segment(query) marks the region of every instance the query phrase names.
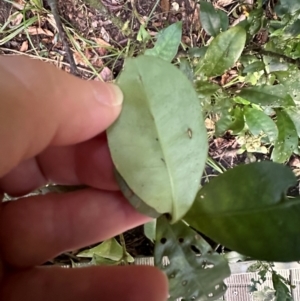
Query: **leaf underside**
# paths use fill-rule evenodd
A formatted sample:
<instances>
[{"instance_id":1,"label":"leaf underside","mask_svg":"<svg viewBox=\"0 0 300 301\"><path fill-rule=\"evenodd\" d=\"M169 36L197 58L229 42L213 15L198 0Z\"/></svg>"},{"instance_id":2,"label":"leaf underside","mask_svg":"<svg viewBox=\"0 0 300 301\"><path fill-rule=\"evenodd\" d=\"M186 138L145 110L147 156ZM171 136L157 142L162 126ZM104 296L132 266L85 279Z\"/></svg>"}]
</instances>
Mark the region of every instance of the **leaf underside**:
<instances>
[{"instance_id":1,"label":"leaf underside","mask_svg":"<svg viewBox=\"0 0 300 301\"><path fill-rule=\"evenodd\" d=\"M118 119L107 131L109 147L115 167L132 192L132 196L136 195L140 200L160 214L168 213L172 216L173 222L177 221L188 211L194 200L198 190L207 155L207 137L200 104L196 93L191 83L179 69L159 58L148 56L139 56L141 57L126 60L124 70L117 81L124 94L124 102L122 111ZM136 199L132 203L136 206ZM145 215L150 213L142 211Z\"/></svg>"}]
</instances>

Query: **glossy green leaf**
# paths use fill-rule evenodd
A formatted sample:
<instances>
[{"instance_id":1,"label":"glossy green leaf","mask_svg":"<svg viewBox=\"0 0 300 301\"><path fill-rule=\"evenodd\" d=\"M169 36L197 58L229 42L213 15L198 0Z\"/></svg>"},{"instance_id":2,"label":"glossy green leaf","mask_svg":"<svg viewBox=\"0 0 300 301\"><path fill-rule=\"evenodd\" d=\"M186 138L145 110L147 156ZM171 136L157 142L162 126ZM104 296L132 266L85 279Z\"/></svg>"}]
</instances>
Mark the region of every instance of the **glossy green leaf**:
<instances>
[{"instance_id":1,"label":"glossy green leaf","mask_svg":"<svg viewBox=\"0 0 300 301\"><path fill-rule=\"evenodd\" d=\"M161 31L158 35L154 48L145 50L145 55L154 56L158 57L165 60L169 62L171 62L177 53L179 45L180 45L182 32L182 22L178 22L173 24Z\"/></svg>"},{"instance_id":2,"label":"glossy green leaf","mask_svg":"<svg viewBox=\"0 0 300 301\"><path fill-rule=\"evenodd\" d=\"M287 167L280 164L265 161L246 165L241 165L229 170L213 179L200 190L192 207L184 218L189 225L230 249L259 260L274 261L295 261L300 259L300 238L299 234L300 224L300 199L288 199L285 195L288 188L296 184L296 179L292 171Z\"/></svg>"},{"instance_id":3,"label":"glossy green leaf","mask_svg":"<svg viewBox=\"0 0 300 301\"><path fill-rule=\"evenodd\" d=\"M287 71L288 69L288 65L287 63L283 61L283 63L279 58L275 58L268 56L264 56L263 59L266 66L266 69L268 73L276 72L281 71Z\"/></svg>"},{"instance_id":4,"label":"glossy green leaf","mask_svg":"<svg viewBox=\"0 0 300 301\"><path fill-rule=\"evenodd\" d=\"M300 73L299 69L295 66L289 66L289 70L287 71L278 72L276 73L277 79L285 88L286 90L292 97L298 108L300 105L300 84L299 86L300 78Z\"/></svg>"},{"instance_id":5,"label":"glossy green leaf","mask_svg":"<svg viewBox=\"0 0 300 301\"><path fill-rule=\"evenodd\" d=\"M123 249L121 245L113 238L108 240L107 240L100 244L90 249L85 250L77 254L78 257L92 258L99 257L114 261L118 261L122 259L123 257ZM133 262L134 260L129 253L126 252L128 262ZM98 262L100 262L99 259Z\"/></svg>"},{"instance_id":6,"label":"glossy green leaf","mask_svg":"<svg viewBox=\"0 0 300 301\"><path fill-rule=\"evenodd\" d=\"M293 14L298 10L300 9L300 4L299 0L280 0L276 6L275 9L276 13L280 16L282 16L285 14Z\"/></svg>"},{"instance_id":7,"label":"glossy green leaf","mask_svg":"<svg viewBox=\"0 0 300 301\"><path fill-rule=\"evenodd\" d=\"M300 33L300 21L299 19L297 20L292 24L290 26L286 27L284 33L289 36L292 37L297 37Z\"/></svg>"},{"instance_id":8,"label":"glossy green leaf","mask_svg":"<svg viewBox=\"0 0 300 301\"><path fill-rule=\"evenodd\" d=\"M114 165L130 189L126 195L130 202L133 196L136 200L132 203L136 208L142 201L160 214L165 213L170 213L174 221L179 220L187 211L193 202L198 190L207 155L207 137L200 104L192 84L182 72L172 65L159 58L148 56L139 56L141 57L126 60L124 70L117 81L124 94L124 102L122 111L118 119L108 130L108 141Z\"/></svg>"},{"instance_id":9,"label":"glossy green leaf","mask_svg":"<svg viewBox=\"0 0 300 301\"><path fill-rule=\"evenodd\" d=\"M180 221L173 225L169 224L166 218L163 216L157 220L157 233L154 258L155 258L155 265L159 267L168 276L169 282L169 291L170 297L168 300L172 301L181 298L185 300L200 300L205 301L218 299L225 293L226 287L223 280L230 275L230 270L227 261L220 255L212 250L211 246L198 234L184 223Z\"/></svg>"},{"instance_id":10,"label":"glossy green leaf","mask_svg":"<svg viewBox=\"0 0 300 301\"><path fill-rule=\"evenodd\" d=\"M294 301L294 299L292 297L290 290L284 282L286 281L282 276L274 271L272 274L272 280L273 286L276 292L274 301Z\"/></svg>"},{"instance_id":11,"label":"glossy green leaf","mask_svg":"<svg viewBox=\"0 0 300 301\"><path fill-rule=\"evenodd\" d=\"M257 104L261 106L268 106L276 108L277 107L293 106L294 104L292 97L287 93L287 91L283 85L277 84L279 85L266 85L244 88L242 89L239 95L249 101L253 103Z\"/></svg>"},{"instance_id":12,"label":"glossy green leaf","mask_svg":"<svg viewBox=\"0 0 300 301\"><path fill-rule=\"evenodd\" d=\"M299 139L300 137L300 117L299 119L300 113L300 108L296 107L291 107L293 108L286 108L285 110L287 114L288 114L290 118L293 122L295 126Z\"/></svg>"},{"instance_id":13,"label":"glossy green leaf","mask_svg":"<svg viewBox=\"0 0 300 301\"><path fill-rule=\"evenodd\" d=\"M260 71L264 69L265 65L262 61L255 61L244 68L243 73L247 74L248 73L252 73Z\"/></svg>"},{"instance_id":14,"label":"glossy green leaf","mask_svg":"<svg viewBox=\"0 0 300 301\"><path fill-rule=\"evenodd\" d=\"M263 26L263 22L265 13L263 9L261 8L257 8L259 9L254 9L251 11L250 12L248 17L247 20L249 24L248 30L247 30L251 37L257 34Z\"/></svg>"},{"instance_id":15,"label":"glossy green leaf","mask_svg":"<svg viewBox=\"0 0 300 301\"><path fill-rule=\"evenodd\" d=\"M267 115L263 112L259 110L250 108L245 109L245 120L248 127L250 131L253 135L257 136L263 133L268 136L270 142L274 142L277 139L278 135L278 130L276 125L274 121Z\"/></svg>"},{"instance_id":16,"label":"glossy green leaf","mask_svg":"<svg viewBox=\"0 0 300 301\"><path fill-rule=\"evenodd\" d=\"M283 163L289 159L292 154L298 147L298 137L296 128L293 122L289 116L285 111L276 110L277 119L278 137L274 144L274 148L271 157L272 160L279 163Z\"/></svg>"},{"instance_id":17,"label":"glossy green leaf","mask_svg":"<svg viewBox=\"0 0 300 301\"><path fill-rule=\"evenodd\" d=\"M244 48L246 39L246 34L245 30L241 27L235 26L226 31L221 33L212 41L207 50L204 57L200 62L199 68L198 72L205 74L207 76L215 76L222 75L225 71L234 66L234 65L239 58Z\"/></svg>"},{"instance_id":18,"label":"glossy green leaf","mask_svg":"<svg viewBox=\"0 0 300 301\"><path fill-rule=\"evenodd\" d=\"M227 15L224 11L220 10L215 10L214 6L210 3L209 2L201 1L200 4L200 18L201 24L204 29L209 35L213 36L217 36L220 32L225 31L228 29L229 24L229 20Z\"/></svg>"},{"instance_id":19,"label":"glossy green leaf","mask_svg":"<svg viewBox=\"0 0 300 301\"><path fill-rule=\"evenodd\" d=\"M243 130L244 126L244 114L243 110L239 107L235 107L230 113L225 111L226 112L223 112L221 117L216 124L216 128L215 135L217 136L221 136L225 131L230 130L231 130L233 134L237 134Z\"/></svg>"}]
</instances>

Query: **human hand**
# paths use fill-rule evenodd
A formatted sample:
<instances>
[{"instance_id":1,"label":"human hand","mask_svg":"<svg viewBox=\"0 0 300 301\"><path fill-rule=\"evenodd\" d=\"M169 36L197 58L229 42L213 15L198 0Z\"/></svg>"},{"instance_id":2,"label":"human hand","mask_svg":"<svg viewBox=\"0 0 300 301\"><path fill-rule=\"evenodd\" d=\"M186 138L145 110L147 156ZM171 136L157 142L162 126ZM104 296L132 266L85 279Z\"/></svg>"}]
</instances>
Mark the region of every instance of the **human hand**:
<instances>
[{"instance_id":1,"label":"human hand","mask_svg":"<svg viewBox=\"0 0 300 301\"><path fill-rule=\"evenodd\" d=\"M82 301L108 300L137 301L157 301L167 299L167 279L157 268L137 266L113 267L97 267L74 269L38 266L44 262L63 252L92 244L107 239L136 226L146 222L150 219L136 212L121 195L114 180L112 163L104 134L100 134L116 119L121 109L122 95L109 84L80 80L49 65L22 57L0 57L0 198L4 192L14 196L21 196L49 182L53 182L66 185L86 185L90 188L65 194L50 194L30 197L0 204L0 300L7 301Z\"/></svg>"}]
</instances>

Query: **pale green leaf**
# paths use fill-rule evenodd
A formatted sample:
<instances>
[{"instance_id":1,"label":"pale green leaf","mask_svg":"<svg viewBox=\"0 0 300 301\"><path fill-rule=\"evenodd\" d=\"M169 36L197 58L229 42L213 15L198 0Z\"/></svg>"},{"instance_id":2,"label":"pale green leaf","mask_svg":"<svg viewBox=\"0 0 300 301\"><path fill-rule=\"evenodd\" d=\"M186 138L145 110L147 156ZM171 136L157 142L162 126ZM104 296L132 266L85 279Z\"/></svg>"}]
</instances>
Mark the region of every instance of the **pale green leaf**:
<instances>
[{"instance_id":1,"label":"pale green leaf","mask_svg":"<svg viewBox=\"0 0 300 301\"><path fill-rule=\"evenodd\" d=\"M204 57L200 62L199 68L198 72L205 74L207 76L215 76L222 75L225 71L234 66L234 65L239 58L244 48L246 40L246 34L245 30L241 27L235 26L226 31L221 33L212 41L207 50Z\"/></svg>"},{"instance_id":2,"label":"pale green leaf","mask_svg":"<svg viewBox=\"0 0 300 301\"><path fill-rule=\"evenodd\" d=\"M155 242L156 232L156 221L157 223L156 219L154 219L149 222L145 224L144 225L144 233L147 238L153 242L154 240Z\"/></svg>"},{"instance_id":3,"label":"pale green leaf","mask_svg":"<svg viewBox=\"0 0 300 301\"><path fill-rule=\"evenodd\" d=\"M197 233L181 221L171 226L163 215L157 222L157 233L155 249L155 265L159 267L168 276L169 282L169 291L170 297L168 300L172 301L181 298L185 300L193 300L212 301L218 299L225 293L226 287L223 280L230 275L230 270L227 261L220 255L212 250L211 246Z\"/></svg>"},{"instance_id":4,"label":"pale green leaf","mask_svg":"<svg viewBox=\"0 0 300 301\"><path fill-rule=\"evenodd\" d=\"M121 245L113 238L108 240L107 240L100 244L90 249L85 250L77 254L78 257L93 258L96 260L95 258L100 257L110 260L115 261L120 261L123 257L123 249ZM132 262L135 260L126 252L128 262Z\"/></svg>"},{"instance_id":5,"label":"pale green leaf","mask_svg":"<svg viewBox=\"0 0 300 301\"><path fill-rule=\"evenodd\" d=\"M200 18L201 24L204 29L209 35L213 36L217 36L220 32L228 30L229 20L227 15L224 11L220 10L215 10L215 9L212 3L201 1L200 4Z\"/></svg>"},{"instance_id":6,"label":"pale green leaf","mask_svg":"<svg viewBox=\"0 0 300 301\"><path fill-rule=\"evenodd\" d=\"M267 115L263 112L259 110L250 108L245 109L245 120L248 127L250 131L253 135L257 136L263 133L268 136L270 142L274 142L277 139L278 135L278 130L276 125L274 121Z\"/></svg>"},{"instance_id":7,"label":"pale green leaf","mask_svg":"<svg viewBox=\"0 0 300 301\"><path fill-rule=\"evenodd\" d=\"M150 41L151 37L147 30L146 30L144 25L141 25L137 36L137 41L144 42Z\"/></svg>"},{"instance_id":8,"label":"pale green leaf","mask_svg":"<svg viewBox=\"0 0 300 301\"><path fill-rule=\"evenodd\" d=\"M207 140L206 131L203 120L201 107L196 93L193 88L192 84L182 72L172 65L159 58L148 56L139 56L141 57L126 60L124 70L119 78L118 83L124 94L124 102L122 111L119 118L108 130L108 142L114 164L116 168L131 189L131 195L126 195L130 202L132 197L136 195L139 199L159 213L170 213L174 221L178 220L185 214L192 204L199 188L200 181L207 155Z\"/></svg>"},{"instance_id":9,"label":"pale green leaf","mask_svg":"<svg viewBox=\"0 0 300 301\"><path fill-rule=\"evenodd\" d=\"M173 24L166 28L158 34L158 37L156 42L154 48L145 50L145 55L154 56L158 57L165 60L169 62L171 62L177 53L179 45L180 45L182 32L182 22L178 22Z\"/></svg>"},{"instance_id":10,"label":"pale green leaf","mask_svg":"<svg viewBox=\"0 0 300 301\"><path fill-rule=\"evenodd\" d=\"M300 238L299 234L300 224L300 199L288 199L285 195L288 188L296 184L296 179L292 171L287 167L281 164L265 161L266 162L253 163L239 166L229 170L213 179L200 190L193 205L184 219L190 226L230 249L259 260L274 261L296 261L300 259Z\"/></svg>"},{"instance_id":11,"label":"pale green leaf","mask_svg":"<svg viewBox=\"0 0 300 301\"><path fill-rule=\"evenodd\" d=\"M293 106L295 105L293 100L291 96L287 92L287 91L283 85L279 84L277 85L266 85L244 88L242 89L239 95L245 99L253 103L257 104L261 106L269 106L274 108L278 107Z\"/></svg>"}]
</instances>

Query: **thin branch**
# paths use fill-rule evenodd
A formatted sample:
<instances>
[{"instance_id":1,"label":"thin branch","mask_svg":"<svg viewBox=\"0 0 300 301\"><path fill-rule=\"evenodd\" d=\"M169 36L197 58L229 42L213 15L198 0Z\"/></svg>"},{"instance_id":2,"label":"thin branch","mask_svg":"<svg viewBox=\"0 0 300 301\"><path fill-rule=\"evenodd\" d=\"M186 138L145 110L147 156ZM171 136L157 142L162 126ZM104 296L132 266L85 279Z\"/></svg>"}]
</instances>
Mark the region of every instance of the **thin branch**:
<instances>
[{"instance_id":1,"label":"thin branch","mask_svg":"<svg viewBox=\"0 0 300 301\"><path fill-rule=\"evenodd\" d=\"M79 74L73 55L73 54L68 43L66 34L63 27L58 8L57 1L58 0L47 0L49 7L50 5L51 11L52 13L57 26L58 32L60 36L67 55L67 59L70 65L70 72L74 75L78 76Z\"/></svg>"}]
</instances>

